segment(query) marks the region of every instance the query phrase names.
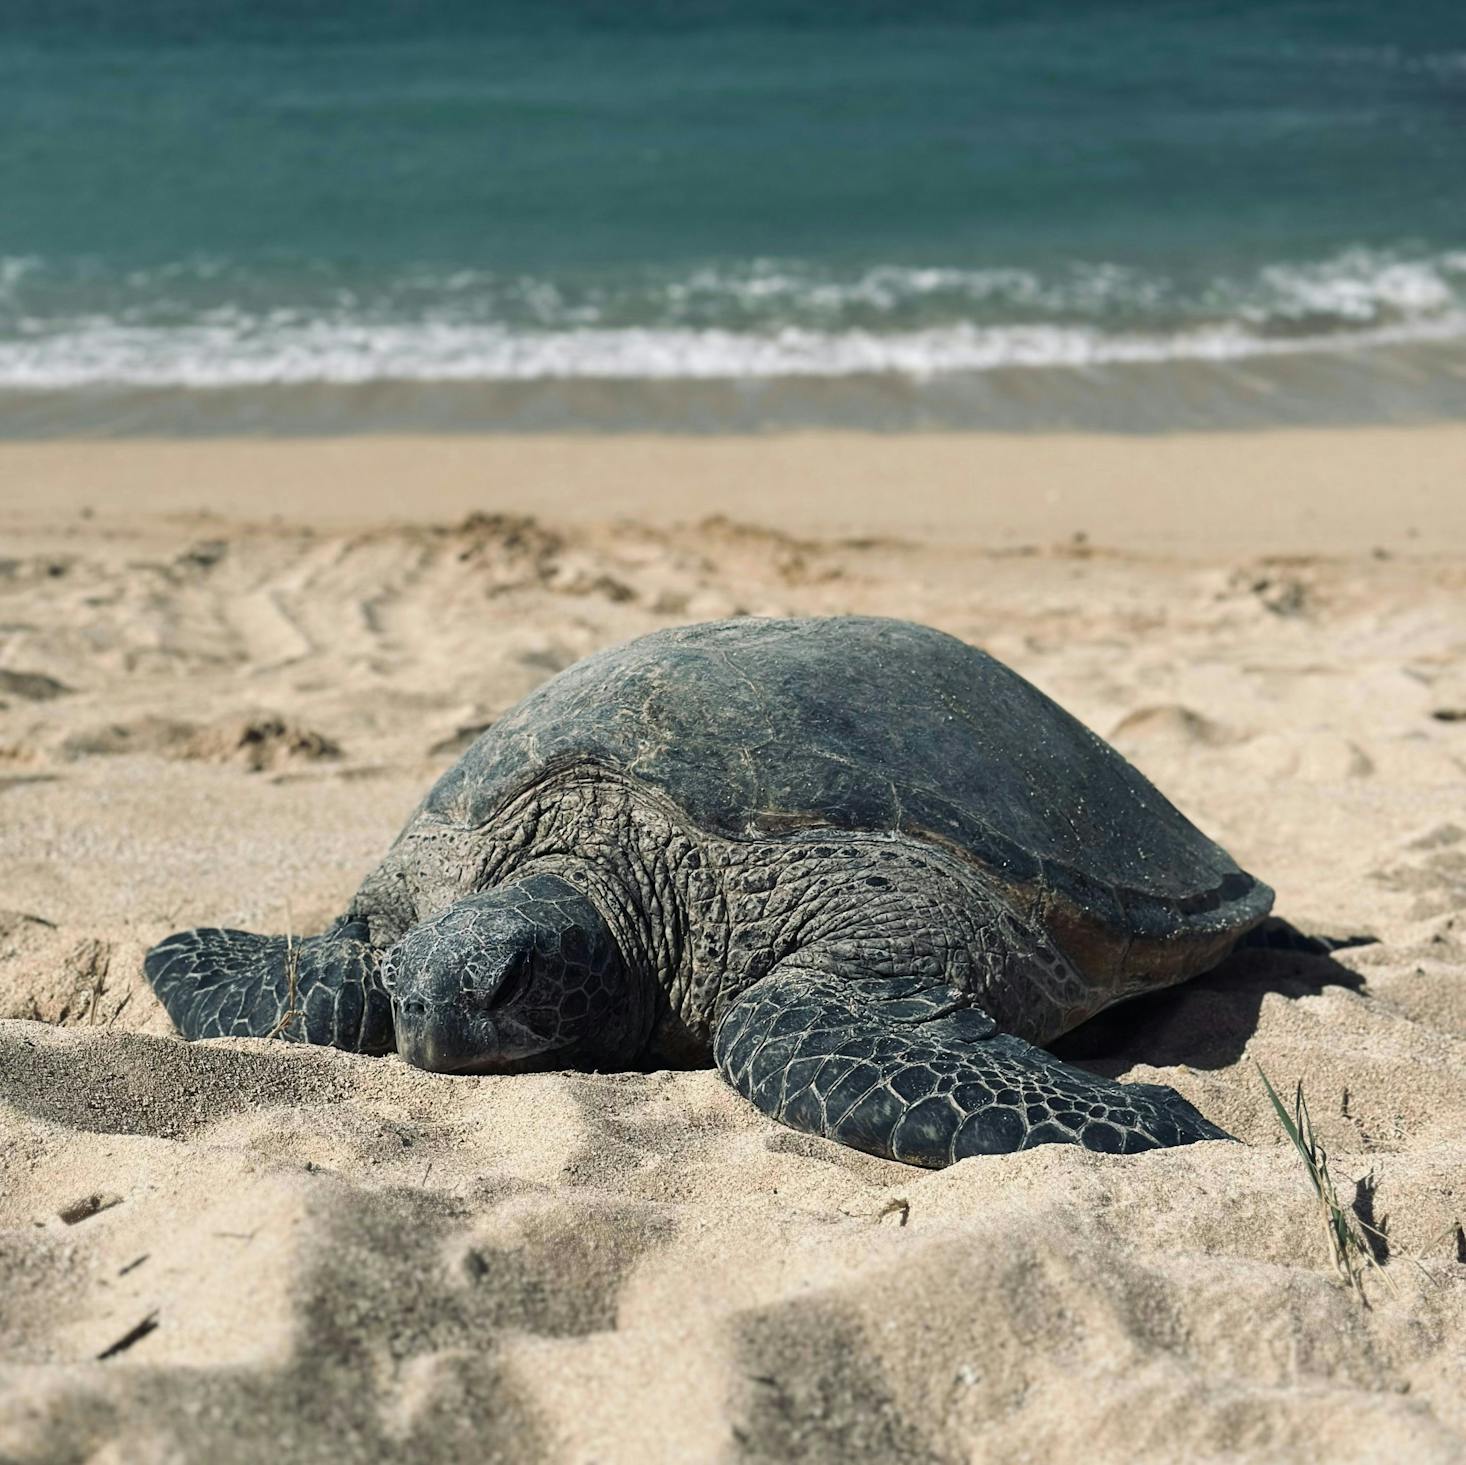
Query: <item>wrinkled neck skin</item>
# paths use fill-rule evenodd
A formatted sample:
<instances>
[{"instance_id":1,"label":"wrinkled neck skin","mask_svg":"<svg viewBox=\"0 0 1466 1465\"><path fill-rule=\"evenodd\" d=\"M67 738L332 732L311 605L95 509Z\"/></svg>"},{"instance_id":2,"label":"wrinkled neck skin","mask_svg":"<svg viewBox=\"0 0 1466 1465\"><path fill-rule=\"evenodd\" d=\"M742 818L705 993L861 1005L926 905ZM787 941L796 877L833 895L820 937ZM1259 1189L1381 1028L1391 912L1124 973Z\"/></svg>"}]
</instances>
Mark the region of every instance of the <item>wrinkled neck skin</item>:
<instances>
[{"instance_id":1,"label":"wrinkled neck skin","mask_svg":"<svg viewBox=\"0 0 1466 1465\"><path fill-rule=\"evenodd\" d=\"M624 784L572 775L546 781L523 792L482 829L459 829L416 816L352 901L349 916L367 921L373 945L384 951L414 927L438 917L461 899L542 874L558 876L586 897L598 911L620 951L625 969L627 1020L621 1053L586 1055L590 1067L706 1061L706 1042L688 1035L669 995L678 985L667 977L686 968L686 923L680 873L689 858L696 860L693 841Z\"/></svg>"}]
</instances>

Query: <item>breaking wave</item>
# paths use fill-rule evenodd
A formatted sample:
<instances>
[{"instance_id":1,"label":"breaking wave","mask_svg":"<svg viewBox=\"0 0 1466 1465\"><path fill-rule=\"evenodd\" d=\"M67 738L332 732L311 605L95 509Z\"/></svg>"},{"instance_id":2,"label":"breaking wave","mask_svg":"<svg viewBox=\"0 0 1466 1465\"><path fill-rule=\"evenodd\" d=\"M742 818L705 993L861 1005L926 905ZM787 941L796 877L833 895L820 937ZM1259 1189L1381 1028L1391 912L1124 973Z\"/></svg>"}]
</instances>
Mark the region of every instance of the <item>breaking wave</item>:
<instances>
[{"instance_id":1,"label":"breaking wave","mask_svg":"<svg viewBox=\"0 0 1466 1465\"><path fill-rule=\"evenodd\" d=\"M318 267L270 277L206 259L122 276L83 265L64 271L35 260L0 260L0 388L13 391L109 387L210 388L311 383L733 380L884 375L914 380L1008 368L1070 368L1173 361L1223 362L1302 352L1362 351L1377 346L1466 339L1466 250L1431 255L1350 249L1322 261L1268 265L1245 277L1188 278L1109 264L1074 265L1055 271L884 266L837 274L792 263L766 261L615 280L552 280L474 271L405 271L373 287Z\"/></svg>"}]
</instances>

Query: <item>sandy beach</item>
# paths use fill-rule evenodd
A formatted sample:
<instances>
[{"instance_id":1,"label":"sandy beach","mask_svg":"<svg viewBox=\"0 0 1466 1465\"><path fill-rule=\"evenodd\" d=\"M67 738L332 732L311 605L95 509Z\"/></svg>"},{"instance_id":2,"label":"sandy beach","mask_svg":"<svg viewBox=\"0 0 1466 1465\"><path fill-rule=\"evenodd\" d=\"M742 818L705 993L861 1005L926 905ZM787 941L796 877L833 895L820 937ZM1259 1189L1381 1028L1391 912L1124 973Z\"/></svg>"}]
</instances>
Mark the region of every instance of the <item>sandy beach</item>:
<instances>
[{"instance_id":1,"label":"sandy beach","mask_svg":"<svg viewBox=\"0 0 1466 1465\"><path fill-rule=\"evenodd\" d=\"M0 448L0 1462L408 1460L1466 1461L1466 428L1455 426L1140 437L813 434L736 438L566 437L4 443ZM593 650L661 626L730 616L854 613L906 616L984 646L1113 742L1195 821L1277 891L1280 918L1340 945L1329 955L1250 949L1196 982L1102 1016L1065 1041L1064 1054L1106 1076L1171 1084L1242 1141L1116 1158L1055 1146L924 1173L777 1127L708 1072L452 1078L381 1060L260 1040L182 1044L141 977L143 951L181 924L314 932L336 915L434 778L482 729L539 682ZM1336 1280L1307 1174L1267 1104L1257 1065L1287 1094L1302 1080L1341 1195L1376 1229L1364 1306Z\"/></svg>"}]
</instances>

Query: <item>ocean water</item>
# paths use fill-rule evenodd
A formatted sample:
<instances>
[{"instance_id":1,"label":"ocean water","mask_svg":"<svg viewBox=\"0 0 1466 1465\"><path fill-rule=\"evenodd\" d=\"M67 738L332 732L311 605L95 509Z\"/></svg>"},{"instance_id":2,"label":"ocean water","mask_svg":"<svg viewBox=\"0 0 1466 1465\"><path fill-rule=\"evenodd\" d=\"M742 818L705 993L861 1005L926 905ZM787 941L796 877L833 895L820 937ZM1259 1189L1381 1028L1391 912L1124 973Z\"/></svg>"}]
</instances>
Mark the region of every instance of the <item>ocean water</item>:
<instances>
[{"instance_id":1,"label":"ocean water","mask_svg":"<svg viewBox=\"0 0 1466 1465\"><path fill-rule=\"evenodd\" d=\"M1410 420L1466 415L1466 5L1457 0L1412 3L944 3L601 0L358 0L301 6L277 0L8 0L0 9L0 434L596 427L708 430L804 425L1168 428L1305 421Z\"/></svg>"}]
</instances>

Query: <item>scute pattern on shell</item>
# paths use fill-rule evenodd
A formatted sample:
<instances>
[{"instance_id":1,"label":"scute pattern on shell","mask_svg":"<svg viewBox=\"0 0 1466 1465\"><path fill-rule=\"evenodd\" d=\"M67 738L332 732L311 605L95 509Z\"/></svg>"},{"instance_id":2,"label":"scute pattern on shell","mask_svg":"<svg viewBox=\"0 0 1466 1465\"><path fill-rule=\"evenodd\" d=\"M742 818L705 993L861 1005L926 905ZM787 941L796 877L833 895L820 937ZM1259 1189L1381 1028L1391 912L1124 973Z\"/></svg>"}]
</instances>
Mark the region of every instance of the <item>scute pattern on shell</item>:
<instances>
[{"instance_id":1,"label":"scute pattern on shell","mask_svg":"<svg viewBox=\"0 0 1466 1465\"><path fill-rule=\"evenodd\" d=\"M427 796L421 817L455 828L479 828L525 787L564 767L600 767L653 788L675 802L698 829L736 839L818 827L906 833L971 857L1062 935L1086 969L1104 977L1161 961L1170 974L1202 969L1270 908L1272 893L1197 829L1119 754L1016 673L980 651L929 627L880 618L841 617L805 620L744 619L665 630L592 656L554 677L485 732Z\"/></svg>"}]
</instances>

